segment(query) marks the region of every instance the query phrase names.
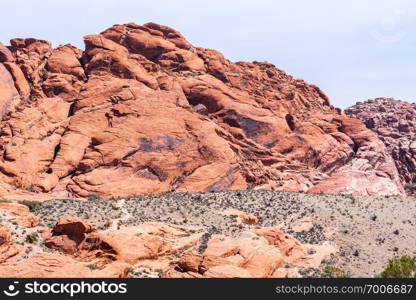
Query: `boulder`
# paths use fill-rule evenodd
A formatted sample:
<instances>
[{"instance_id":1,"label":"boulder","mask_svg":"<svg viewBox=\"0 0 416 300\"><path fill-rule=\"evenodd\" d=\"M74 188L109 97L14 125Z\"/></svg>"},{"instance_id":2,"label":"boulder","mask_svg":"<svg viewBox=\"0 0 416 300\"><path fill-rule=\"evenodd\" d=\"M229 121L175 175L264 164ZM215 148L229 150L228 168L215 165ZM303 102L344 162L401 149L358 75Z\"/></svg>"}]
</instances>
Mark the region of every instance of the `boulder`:
<instances>
[{"instance_id":1,"label":"boulder","mask_svg":"<svg viewBox=\"0 0 416 300\"><path fill-rule=\"evenodd\" d=\"M24 247L13 242L12 239L12 234L9 227L6 225L0 223L0 266L4 263L14 261L19 258L24 254ZM9 276L8 273L1 273L0 271L0 276L2 275L1 274Z\"/></svg>"},{"instance_id":2,"label":"boulder","mask_svg":"<svg viewBox=\"0 0 416 300\"><path fill-rule=\"evenodd\" d=\"M299 267L316 268L321 264L322 260L338 250L329 244L317 245L303 245L298 241L292 237L284 233L278 228L259 227L243 233L237 237L228 237L221 235L215 235L210 238L207 244L207 247L202 254L190 253L171 263L171 268L168 273L168 277L183 277L188 278L203 277L207 278L212 277L218 278L248 277L252 278L281 277L300 277L295 268L287 269L284 273L285 266L289 264Z\"/></svg>"},{"instance_id":3,"label":"boulder","mask_svg":"<svg viewBox=\"0 0 416 300\"><path fill-rule=\"evenodd\" d=\"M93 231L93 229L91 225L87 224L83 221L80 219L76 217L66 216L67 217L62 217L54 227L53 232L60 235L77 236L83 236L87 233L89 233Z\"/></svg>"},{"instance_id":4,"label":"boulder","mask_svg":"<svg viewBox=\"0 0 416 300\"><path fill-rule=\"evenodd\" d=\"M29 208L25 205L19 204L18 203L0 202L0 210L4 211L6 214L15 219L18 224L25 227L33 227L37 226L39 222L39 218L37 216L30 212Z\"/></svg>"}]
</instances>

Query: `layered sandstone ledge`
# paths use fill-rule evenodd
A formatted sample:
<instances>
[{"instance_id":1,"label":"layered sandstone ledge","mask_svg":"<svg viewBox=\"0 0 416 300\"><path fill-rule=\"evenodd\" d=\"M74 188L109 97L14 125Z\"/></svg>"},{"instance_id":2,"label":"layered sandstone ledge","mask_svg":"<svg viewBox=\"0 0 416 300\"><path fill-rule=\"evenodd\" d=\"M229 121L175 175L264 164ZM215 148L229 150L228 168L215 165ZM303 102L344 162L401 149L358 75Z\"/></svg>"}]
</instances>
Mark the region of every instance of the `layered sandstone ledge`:
<instances>
[{"instance_id":1,"label":"layered sandstone ledge","mask_svg":"<svg viewBox=\"0 0 416 300\"><path fill-rule=\"evenodd\" d=\"M36 39L13 39L10 46L0 45L0 131L0 195L5 199L29 199L42 200L57 197L85 197L93 193L106 198L170 191L205 191L247 189L251 188L324 193L341 193L375 195L404 193L397 170L383 143L357 119L349 118L330 105L328 97L317 87L290 76L268 63L229 62L219 51L194 47L178 32L168 27L152 23L141 25L131 24L115 25L100 34L85 36L85 51L66 44L53 49L49 42Z\"/></svg>"}]
</instances>

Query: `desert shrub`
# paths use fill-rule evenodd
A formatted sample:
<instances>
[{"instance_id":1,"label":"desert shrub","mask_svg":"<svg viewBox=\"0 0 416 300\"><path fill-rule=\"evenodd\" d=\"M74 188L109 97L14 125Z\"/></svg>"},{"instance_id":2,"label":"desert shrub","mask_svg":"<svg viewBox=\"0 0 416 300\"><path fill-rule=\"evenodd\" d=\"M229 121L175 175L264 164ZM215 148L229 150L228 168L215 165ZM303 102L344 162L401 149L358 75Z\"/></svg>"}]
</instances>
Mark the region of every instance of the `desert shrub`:
<instances>
[{"instance_id":1,"label":"desert shrub","mask_svg":"<svg viewBox=\"0 0 416 300\"><path fill-rule=\"evenodd\" d=\"M112 203L110 205L111 209L115 210L119 210L120 208Z\"/></svg>"},{"instance_id":2,"label":"desert shrub","mask_svg":"<svg viewBox=\"0 0 416 300\"><path fill-rule=\"evenodd\" d=\"M386 278L416 278L416 256L412 257L408 256L403 256L399 257L396 257L390 260L389 263L385 269L381 274L381 277Z\"/></svg>"},{"instance_id":3,"label":"desert shrub","mask_svg":"<svg viewBox=\"0 0 416 300\"><path fill-rule=\"evenodd\" d=\"M104 229L108 229L112 224L112 222L110 221L108 221L103 225Z\"/></svg>"},{"instance_id":4,"label":"desert shrub","mask_svg":"<svg viewBox=\"0 0 416 300\"><path fill-rule=\"evenodd\" d=\"M35 191L33 187L34 186L30 186L26 188L26 191L34 193Z\"/></svg>"},{"instance_id":5,"label":"desert shrub","mask_svg":"<svg viewBox=\"0 0 416 300\"><path fill-rule=\"evenodd\" d=\"M88 196L88 200L91 201L96 201L101 199L100 196L99 196L95 194L89 194Z\"/></svg>"},{"instance_id":6,"label":"desert shrub","mask_svg":"<svg viewBox=\"0 0 416 300\"><path fill-rule=\"evenodd\" d=\"M32 201L26 200L22 201L19 202L19 203L27 206L31 212L33 212L41 208L42 204L41 202Z\"/></svg>"},{"instance_id":7,"label":"desert shrub","mask_svg":"<svg viewBox=\"0 0 416 300\"><path fill-rule=\"evenodd\" d=\"M404 188L408 190L412 190L412 189L416 188L416 184L414 183L406 183L404 186Z\"/></svg>"},{"instance_id":8,"label":"desert shrub","mask_svg":"<svg viewBox=\"0 0 416 300\"><path fill-rule=\"evenodd\" d=\"M351 277L349 273L337 267L329 265L326 265L323 270L326 276L324 277L335 278L347 278Z\"/></svg>"},{"instance_id":9,"label":"desert shrub","mask_svg":"<svg viewBox=\"0 0 416 300\"><path fill-rule=\"evenodd\" d=\"M37 242L38 238L38 234L35 232L32 233L27 235L25 240L27 243L31 243L32 244L36 242Z\"/></svg>"},{"instance_id":10,"label":"desert shrub","mask_svg":"<svg viewBox=\"0 0 416 300\"><path fill-rule=\"evenodd\" d=\"M156 269L155 272L157 272L159 278L164 278L166 274L164 270L160 269Z\"/></svg>"},{"instance_id":11,"label":"desert shrub","mask_svg":"<svg viewBox=\"0 0 416 300\"><path fill-rule=\"evenodd\" d=\"M102 270L104 267L92 264L90 264L86 266L91 270Z\"/></svg>"}]
</instances>

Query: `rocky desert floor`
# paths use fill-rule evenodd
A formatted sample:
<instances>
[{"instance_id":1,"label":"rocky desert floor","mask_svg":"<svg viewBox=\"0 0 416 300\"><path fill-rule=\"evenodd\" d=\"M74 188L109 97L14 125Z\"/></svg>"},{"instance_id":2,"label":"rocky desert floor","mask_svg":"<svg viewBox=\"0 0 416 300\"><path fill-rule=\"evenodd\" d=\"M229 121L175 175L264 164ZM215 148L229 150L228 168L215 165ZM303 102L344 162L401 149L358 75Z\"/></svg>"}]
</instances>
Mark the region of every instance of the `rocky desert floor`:
<instances>
[{"instance_id":1,"label":"rocky desert floor","mask_svg":"<svg viewBox=\"0 0 416 300\"><path fill-rule=\"evenodd\" d=\"M360 103L343 111L330 104L330 99L319 87L295 78L267 62L230 62L219 51L192 46L176 29L154 23L113 25L101 33L84 36L85 50L67 44L54 49L48 40L13 38L8 46L0 44L0 215L0 277L58 277L62 276L163 277L377 277L392 257L406 254L415 255L416 198L403 195L416 191L415 104L381 98ZM139 268L152 271L145 274Z\"/></svg>"},{"instance_id":2,"label":"rocky desert floor","mask_svg":"<svg viewBox=\"0 0 416 300\"><path fill-rule=\"evenodd\" d=\"M53 227L62 216L76 216L84 220L98 229L111 231L140 224L146 222L155 222L191 226L202 226L208 229L200 242L199 248L201 253L206 246L203 242L209 240L211 234L224 234L228 236L237 236L251 226L234 221L236 217L224 215L226 209L234 209L257 216L259 226L268 227L281 227L283 231L295 237L304 244L331 244L337 248L337 252L324 260L318 269L300 269L300 275L308 277L337 277L341 276L362 277L377 277L392 257L407 254L416 255L416 198L401 196L382 196L378 197L342 195L296 193L256 190L247 191L230 191L203 193L168 193L153 195L143 195L111 200L103 200L97 197L90 197L89 201L75 200L54 200L44 202L33 211L40 219L40 226ZM13 230L21 234L16 235L24 244L28 232L22 232L18 229L19 225L15 223Z\"/></svg>"}]
</instances>

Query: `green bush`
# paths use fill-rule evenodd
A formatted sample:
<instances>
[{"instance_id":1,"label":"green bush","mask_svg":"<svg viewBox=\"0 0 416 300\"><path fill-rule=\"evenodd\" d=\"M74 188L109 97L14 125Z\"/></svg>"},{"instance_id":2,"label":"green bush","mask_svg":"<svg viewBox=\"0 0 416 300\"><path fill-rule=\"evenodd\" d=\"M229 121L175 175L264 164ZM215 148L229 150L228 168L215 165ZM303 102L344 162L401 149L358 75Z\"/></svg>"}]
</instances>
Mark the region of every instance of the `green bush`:
<instances>
[{"instance_id":1,"label":"green bush","mask_svg":"<svg viewBox=\"0 0 416 300\"><path fill-rule=\"evenodd\" d=\"M337 267L329 265L326 265L323 270L325 274L325 277L334 278L347 278L351 277L349 273Z\"/></svg>"},{"instance_id":2,"label":"green bush","mask_svg":"<svg viewBox=\"0 0 416 300\"><path fill-rule=\"evenodd\" d=\"M30 186L26 188L26 191L34 193L36 192L33 187L34 186Z\"/></svg>"},{"instance_id":3,"label":"green bush","mask_svg":"<svg viewBox=\"0 0 416 300\"><path fill-rule=\"evenodd\" d=\"M89 194L88 196L88 200L91 201L97 201L101 199L100 196L99 196L95 194Z\"/></svg>"},{"instance_id":4,"label":"green bush","mask_svg":"<svg viewBox=\"0 0 416 300\"><path fill-rule=\"evenodd\" d=\"M31 243L32 244L36 242L37 242L38 238L38 234L35 232L32 233L27 235L25 240L27 243Z\"/></svg>"},{"instance_id":5,"label":"green bush","mask_svg":"<svg viewBox=\"0 0 416 300\"><path fill-rule=\"evenodd\" d=\"M31 212L33 212L39 209L42 205L42 203L40 202L24 200L25 201L20 201L19 203L27 206Z\"/></svg>"},{"instance_id":6,"label":"green bush","mask_svg":"<svg viewBox=\"0 0 416 300\"><path fill-rule=\"evenodd\" d=\"M416 186L416 184L412 183L406 183L404 186L405 189L410 190L414 189Z\"/></svg>"},{"instance_id":7,"label":"green bush","mask_svg":"<svg viewBox=\"0 0 416 300\"><path fill-rule=\"evenodd\" d=\"M390 260L389 263L385 269L381 274L381 277L386 278L416 278L416 256L412 257L408 256L404 256L400 257L396 257Z\"/></svg>"}]
</instances>

